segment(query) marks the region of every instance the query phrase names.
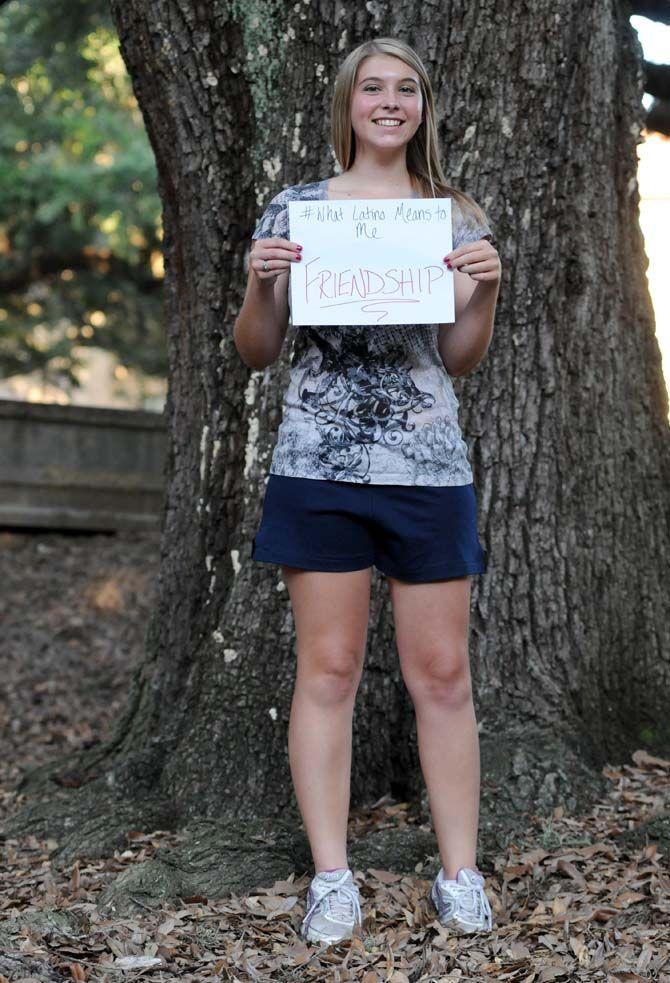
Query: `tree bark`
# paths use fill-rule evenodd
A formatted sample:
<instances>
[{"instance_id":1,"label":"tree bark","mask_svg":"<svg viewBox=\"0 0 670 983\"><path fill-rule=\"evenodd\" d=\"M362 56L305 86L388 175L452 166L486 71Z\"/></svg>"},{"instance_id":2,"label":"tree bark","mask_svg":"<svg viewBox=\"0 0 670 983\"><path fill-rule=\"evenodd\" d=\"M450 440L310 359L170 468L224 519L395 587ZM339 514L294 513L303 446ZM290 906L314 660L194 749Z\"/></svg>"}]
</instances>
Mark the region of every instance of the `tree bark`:
<instances>
[{"instance_id":1,"label":"tree bark","mask_svg":"<svg viewBox=\"0 0 670 983\"><path fill-rule=\"evenodd\" d=\"M88 801L153 802L151 816L178 825L200 816L239 820L296 812L285 746L295 661L294 624L280 570L249 560L288 376L292 329L279 362L264 371L251 371L240 361L231 336L243 294L246 256L255 219L271 195L284 186L323 178L334 172L328 129L332 84L341 58L361 41L378 35L403 37L421 53L434 83L448 179L484 205L500 244L503 278L492 347L481 366L455 382L464 434L471 451L489 572L473 581L471 659L482 748L482 829L505 821L509 832L528 811L575 806L597 791L599 767L643 745L662 753L670 744L667 722L670 604L666 583L670 538L667 494L670 472L667 405L638 219L636 151L644 114L642 52L625 13L615 4L590 7L572 0L542 0L520 7L493 0L393 4L322 0L318 4L220 0L204 5L185 0L110 0L123 54L156 156L164 213L165 317L169 354L168 422L170 439L157 603L125 716L111 746L84 764L94 774L88 795L62 793L61 811L76 817ZM390 791L402 799L422 794L412 706L400 676L386 583L375 571L365 670L355 714L352 804L370 802Z\"/></svg>"}]
</instances>

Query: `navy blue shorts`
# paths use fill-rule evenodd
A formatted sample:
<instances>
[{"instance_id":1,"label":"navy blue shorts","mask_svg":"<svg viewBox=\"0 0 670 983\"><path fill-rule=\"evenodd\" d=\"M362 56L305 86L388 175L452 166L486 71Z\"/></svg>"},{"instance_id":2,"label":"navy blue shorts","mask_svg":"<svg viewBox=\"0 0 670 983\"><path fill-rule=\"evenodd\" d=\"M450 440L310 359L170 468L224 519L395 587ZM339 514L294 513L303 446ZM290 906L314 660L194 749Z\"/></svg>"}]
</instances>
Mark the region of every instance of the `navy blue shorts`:
<instances>
[{"instance_id":1,"label":"navy blue shorts","mask_svg":"<svg viewBox=\"0 0 670 983\"><path fill-rule=\"evenodd\" d=\"M447 486L416 486L356 483L336 480L281 476L271 473L266 486L261 524L253 540L251 559L315 571L352 571L374 566L384 574L404 581L419 582L460 577L486 571L486 553L477 536L477 504L473 485Z\"/></svg>"}]
</instances>

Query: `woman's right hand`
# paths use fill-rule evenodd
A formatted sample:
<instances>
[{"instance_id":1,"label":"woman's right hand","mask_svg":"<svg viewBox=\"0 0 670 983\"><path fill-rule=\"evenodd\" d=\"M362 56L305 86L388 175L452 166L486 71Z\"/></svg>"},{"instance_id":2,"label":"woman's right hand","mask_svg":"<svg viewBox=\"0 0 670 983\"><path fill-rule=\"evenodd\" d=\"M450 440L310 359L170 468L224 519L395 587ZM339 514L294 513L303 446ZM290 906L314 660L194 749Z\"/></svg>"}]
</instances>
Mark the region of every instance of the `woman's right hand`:
<instances>
[{"instance_id":1,"label":"woman's right hand","mask_svg":"<svg viewBox=\"0 0 670 983\"><path fill-rule=\"evenodd\" d=\"M289 270L291 262L301 261L302 246L279 237L254 240L254 244L250 253L250 266L257 278L262 281L273 280L283 273Z\"/></svg>"}]
</instances>

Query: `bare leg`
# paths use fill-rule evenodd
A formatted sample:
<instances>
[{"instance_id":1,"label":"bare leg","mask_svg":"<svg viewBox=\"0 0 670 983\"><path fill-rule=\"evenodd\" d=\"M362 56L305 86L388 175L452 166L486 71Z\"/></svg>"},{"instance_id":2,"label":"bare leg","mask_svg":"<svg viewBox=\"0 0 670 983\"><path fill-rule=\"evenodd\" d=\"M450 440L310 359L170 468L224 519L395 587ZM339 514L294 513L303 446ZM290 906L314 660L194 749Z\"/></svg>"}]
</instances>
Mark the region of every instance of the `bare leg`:
<instances>
[{"instance_id":1,"label":"bare leg","mask_svg":"<svg viewBox=\"0 0 670 983\"><path fill-rule=\"evenodd\" d=\"M297 638L297 670L288 733L289 760L296 796L313 856L315 871L347 866L346 841L350 794L353 707L363 667L369 615L371 568L348 573L328 573L303 570L282 566L282 574L291 598Z\"/></svg>"},{"instance_id":2,"label":"bare leg","mask_svg":"<svg viewBox=\"0 0 670 983\"><path fill-rule=\"evenodd\" d=\"M479 737L473 701L468 651L470 596L470 577L418 584L412 584L389 578L398 648L403 676L415 706L420 761L428 792L432 818L445 876L454 880L460 866L475 867L479 816L480 777Z\"/></svg>"}]
</instances>

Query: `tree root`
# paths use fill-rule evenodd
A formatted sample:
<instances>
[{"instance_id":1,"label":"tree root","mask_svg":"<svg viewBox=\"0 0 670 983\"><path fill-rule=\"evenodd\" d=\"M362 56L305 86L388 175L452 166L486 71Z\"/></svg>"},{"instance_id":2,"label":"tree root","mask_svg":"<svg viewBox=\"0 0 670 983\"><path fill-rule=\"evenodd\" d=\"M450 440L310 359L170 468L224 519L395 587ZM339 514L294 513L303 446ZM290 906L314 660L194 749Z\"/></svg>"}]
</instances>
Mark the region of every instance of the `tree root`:
<instances>
[{"instance_id":1,"label":"tree root","mask_svg":"<svg viewBox=\"0 0 670 983\"><path fill-rule=\"evenodd\" d=\"M26 955L18 951L7 951L0 955L0 973L9 980L29 980L38 983L62 983L65 979L71 979L69 972L66 977L58 970L43 959Z\"/></svg>"},{"instance_id":2,"label":"tree root","mask_svg":"<svg viewBox=\"0 0 670 983\"><path fill-rule=\"evenodd\" d=\"M270 887L277 880L285 879L293 872L297 877L313 872L310 850L304 832L281 821L268 818L242 827L221 821L210 820L189 824L180 835L180 843L174 848L160 849L153 859L128 869L106 888L99 901L101 908L111 914L125 914L139 907L155 907L164 901L197 896L217 898L252 892L256 887ZM349 845L348 856L351 869L381 868L400 873L414 873L417 865L432 862L436 874L439 866L435 836L419 827L408 826L403 828L389 828L373 831Z\"/></svg>"},{"instance_id":3,"label":"tree root","mask_svg":"<svg viewBox=\"0 0 670 983\"><path fill-rule=\"evenodd\" d=\"M102 780L97 780L80 788L44 790L41 798L29 802L3 823L0 833L2 839L32 835L56 840L58 845L51 855L52 861L65 865L80 857L98 858L112 855L114 850L125 849L127 845L127 832L135 830L168 830L174 828L175 816L167 803L156 801L121 797Z\"/></svg>"},{"instance_id":4,"label":"tree root","mask_svg":"<svg viewBox=\"0 0 670 983\"><path fill-rule=\"evenodd\" d=\"M311 855L297 812L245 821L230 815L197 819L178 815L170 802L160 798L157 760L141 753L110 767L81 785L54 784L52 772L41 784L31 784L35 797L5 823L0 835L13 838L29 834L58 841L50 858L56 867L70 865L77 857L101 858L127 848L129 832L180 831L176 847L160 849L154 858L121 874L103 895L103 903L117 909L137 902L148 908L164 899L191 896L221 897L228 892L246 892L258 886L270 886L293 871L299 875L311 869ZM520 839L534 817L551 816L555 806L562 806L569 815L585 809L604 793L607 783L595 765L576 746L558 735L539 735L527 729L503 735L481 735L482 785L479 838L480 866L486 870L486 857L496 855L511 842ZM360 868L377 867L405 874L438 854L436 840L424 827L411 825L377 829L349 845L350 863Z\"/></svg>"}]
</instances>

